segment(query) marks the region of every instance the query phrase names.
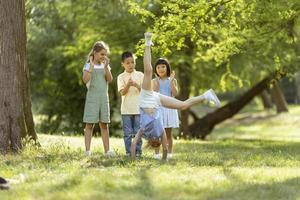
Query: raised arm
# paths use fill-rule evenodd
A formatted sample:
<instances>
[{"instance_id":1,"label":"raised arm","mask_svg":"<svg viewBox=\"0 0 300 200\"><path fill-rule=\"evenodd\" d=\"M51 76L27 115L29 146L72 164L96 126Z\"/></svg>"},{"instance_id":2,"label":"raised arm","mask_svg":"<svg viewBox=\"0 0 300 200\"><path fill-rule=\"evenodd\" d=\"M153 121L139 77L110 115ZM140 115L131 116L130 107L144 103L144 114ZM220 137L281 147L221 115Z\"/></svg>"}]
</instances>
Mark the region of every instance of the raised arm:
<instances>
[{"instance_id":1,"label":"raised arm","mask_svg":"<svg viewBox=\"0 0 300 200\"><path fill-rule=\"evenodd\" d=\"M153 91L159 92L159 83L158 78L154 78L153 80L152 78L152 87Z\"/></svg>"},{"instance_id":2,"label":"raised arm","mask_svg":"<svg viewBox=\"0 0 300 200\"><path fill-rule=\"evenodd\" d=\"M170 81L171 93L173 97L177 96L178 94L177 80L175 78L175 71L172 71L170 78Z\"/></svg>"},{"instance_id":3,"label":"raised arm","mask_svg":"<svg viewBox=\"0 0 300 200\"><path fill-rule=\"evenodd\" d=\"M83 81L85 84L90 81L91 75L93 71L94 67L93 58L93 56L90 56L89 61L90 59L89 65L90 63L89 68L90 69L84 70L83 75Z\"/></svg>"},{"instance_id":4,"label":"raised arm","mask_svg":"<svg viewBox=\"0 0 300 200\"><path fill-rule=\"evenodd\" d=\"M109 83L111 83L113 79L113 77L111 73L111 71L109 67L109 63L110 61L108 57L105 57L104 65L105 75L106 81Z\"/></svg>"}]
</instances>

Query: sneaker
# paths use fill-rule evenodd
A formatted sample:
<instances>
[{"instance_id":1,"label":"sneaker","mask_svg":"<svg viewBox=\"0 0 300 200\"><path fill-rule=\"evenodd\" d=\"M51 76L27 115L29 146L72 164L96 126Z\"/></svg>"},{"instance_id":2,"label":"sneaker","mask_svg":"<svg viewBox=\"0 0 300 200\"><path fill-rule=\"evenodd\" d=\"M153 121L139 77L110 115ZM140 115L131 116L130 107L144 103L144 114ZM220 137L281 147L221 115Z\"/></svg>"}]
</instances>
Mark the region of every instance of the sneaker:
<instances>
[{"instance_id":1,"label":"sneaker","mask_svg":"<svg viewBox=\"0 0 300 200\"><path fill-rule=\"evenodd\" d=\"M167 155L167 159L172 159L173 155L172 157L172 153L168 153Z\"/></svg>"},{"instance_id":2,"label":"sneaker","mask_svg":"<svg viewBox=\"0 0 300 200\"><path fill-rule=\"evenodd\" d=\"M85 151L85 156L91 156L92 152L89 150L87 151Z\"/></svg>"},{"instance_id":3,"label":"sneaker","mask_svg":"<svg viewBox=\"0 0 300 200\"><path fill-rule=\"evenodd\" d=\"M112 150L108 150L105 154L106 157L114 157L115 156L115 152Z\"/></svg>"},{"instance_id":4,"label":"sneaker","mask_svg":"<svg viewBox=\"0 0 300 200\"><path fill-rule=\"evenodd\" d=\"M126 157L131 157L131 153L126 153Z\"/></svg>"},{"instance_id":5,"label":"sneaker","mask_svg":"<svg viewBox=\"0 0 300 200\"><path fill-rule=\"evenodd\" d=\"M207 90L204 94L203 93L205 99L209 101L209 102L213 102L214 103L216 107L221 107L221 104L218 98L215 93L212 89Z\"/></svg>"},{"instance_id":6,"label":"sneaker","mask_svg":"<svg viewBox=\"0 0 300 200\"><path fill-rule=\"evenodd\" d=\"M10 189L10 187L9 182L5 179L1 177L0 178L0 190L6 190Z\"/></svg>"},{"instance_id":7,"label":"sneaker","mask_svg":"<svg viewBox=\"0 0 300 200\"><path fill-rule=\"evenodd\" d=\"M160 160L161 159L161 155L159 154L154 154L153 158L157 160Z\"/></svg>"},{"instance_id":8,"label":"sneaker","mask_svg":"<svg viewBox=\"0 0 300 200\"><path fill-rule=\"evenodd\" d=\"M141 157L142 159L142 154L141 153L137 153L136 156L136 158L140 159Z\"/></svg>"},{"instance_id":9,"label":"sneaker","mask_svg":"<svg viewBox=\"0 0 300 200\"><path fill-rule=\"evenodd\" d=\"M152 40L151 42L151 38L153 34L154 33L150 33L146 32L148 33L144 33L146 46L150 46L153 45Z\"/></svg>"}]
</instances>

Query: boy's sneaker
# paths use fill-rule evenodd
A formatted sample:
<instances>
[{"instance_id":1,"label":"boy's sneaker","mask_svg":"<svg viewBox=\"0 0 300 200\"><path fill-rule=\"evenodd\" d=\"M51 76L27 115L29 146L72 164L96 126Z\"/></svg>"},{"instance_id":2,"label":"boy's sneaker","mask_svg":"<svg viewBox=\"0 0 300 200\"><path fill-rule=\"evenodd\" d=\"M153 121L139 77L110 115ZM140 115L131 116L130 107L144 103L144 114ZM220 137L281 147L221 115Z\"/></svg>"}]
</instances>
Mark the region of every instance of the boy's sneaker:
<instances>
[{"instance_id":1,"label":"boy's sneaker","mask_svg":"<svg viewBox=\"0 0 300 200\"><path fill-rule=\"evenodd\" d=\"M131 153L126 153L126 157L131 157Z\"/></svg>"},{"instance_id":2,"label":"boy's sneaker","mask_svg":"<svg viewBox=\"0 0 300 200\"><path fill-rule=\"evenodd\" d=\"M203 93L204 98L210 102L214 102L215 106L217 107L221 107L221 104L218 98L215 93L212 89L207 90L204 94Z\"/></svg>"},{"instance_id":3,"label":"boy's sneaker","mask_svg":"<svg viewBox=\"0 0 300 200\"><path fill-rule=\"evenodd\" d=\"M142 154L141 153L137 153L136 156L136 158L140 159L141 157L142 159Z\"/></svg>"},{"instance_id":4,"label":"boy's sneaker","mask_svg":"<svg viewBox=\"0 0 300 200\"><path fill-rule=\"evenodd\" d=\"M154 154L153 158L157 160L160 160L161 159L161 155L159 154Z\"/></svg>"},{"instance_id":5,"label":"boy's sneaker","mask_svg":"<svg viewBox=\"0 0 300 200\"><path fill-rule=\"evenodd\" d=\"M92 152L89 150L87 151L85 151L85 156L91 156Z\"/></svg>"},{"instance_id":6,"label":"boy's sneaker","mask_svg":"<svg viewBox=\"0 0 300 200\"><path fill-rule=\"evenodd\" d=\"M167 159L172 159L173 155L172 157L172 153L168 153L167 155Z\"/></svg>"},{"instance_id":7,"label":"boy's sneaker","mask_svg":"<svg viewBox=\"0 0 300 200\"><path fill-rule=\"evenodd\" d=\"M105 154L106 157L114 157L115 156L115 152L112 150L108 150Z\"/></svg>"},{"instance_id":8,"label":"boy's sneaker","mask_svg":"<svg viewBox=\"0 0 300 200\"><path fill-rule=\"evenodd\" d=\"M153 34L154 33L150 33L146 32L148 33L144 33L146 46L150 46L153 45L152 40L151 42L151 38Z\"/></svg>"}]
</instances>

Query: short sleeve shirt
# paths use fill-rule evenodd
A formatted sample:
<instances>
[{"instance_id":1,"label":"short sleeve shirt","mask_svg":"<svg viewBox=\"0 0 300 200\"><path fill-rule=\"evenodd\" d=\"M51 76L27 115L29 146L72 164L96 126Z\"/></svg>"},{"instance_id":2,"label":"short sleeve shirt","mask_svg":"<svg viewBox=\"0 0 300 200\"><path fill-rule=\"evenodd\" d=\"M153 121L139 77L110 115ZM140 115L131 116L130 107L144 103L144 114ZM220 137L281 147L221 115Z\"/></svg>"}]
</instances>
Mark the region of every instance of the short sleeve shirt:
<instances>
[{"instance_id":1,"label":"short sleeve shirt","mask_svg":"<svg viewBox=\"0 0 300 200\"><path fill-rule=\"evenodd\" d=\"M134 86L130 86L127 93L124 95L122 95L121 109L121 113L122 115L126 115L139 114L140 95L140 91L135 87ZM118 87L118 91L120 92L125 87L127 83L130 78L134 81L139 85L141 86L143 81L144 74L141 72L135 70L131 73L129 73L125 71L119 75L117 79Z\"/></svg>"}]
</instances>

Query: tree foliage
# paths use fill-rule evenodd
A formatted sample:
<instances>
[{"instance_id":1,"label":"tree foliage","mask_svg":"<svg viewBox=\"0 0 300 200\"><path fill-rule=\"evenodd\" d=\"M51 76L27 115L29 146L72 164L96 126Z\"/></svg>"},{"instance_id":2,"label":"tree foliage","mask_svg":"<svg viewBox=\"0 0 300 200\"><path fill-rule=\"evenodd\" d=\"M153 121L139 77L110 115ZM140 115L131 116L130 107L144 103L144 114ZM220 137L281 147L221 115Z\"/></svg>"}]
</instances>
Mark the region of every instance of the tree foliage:
<instances>
[{"instance_id":1,"label":"tree foliage","mask_svg":"<svg viewBox=\"0 0 300 200\"><path fill-rule=\"evenodd\" d=\"M85 86L82 81L82 68L86 60L87 55L95 41L102 40L109 44L111 48L111 65L114 78L123 70L120 65L120 54L125 50L134 50L134 45L141 38L144 28L137 18L128 13L125 1L94 1L90 0L86 1L76 1L68 0L64 1L48 0L46 1L38 0L27 1L26 9L27 13L28 41L28 64L31 69L32 88L35 113L42 116L41 132L54 132L58 130L72 131L77 132L82 130L82 123L83 109L86 91ZM116 87L116 81L110 87L111 107L118 109L119 97Z\"/></svg>"},{"instance_id":2,"label":"tree foliage","mask_svg":"<svg viewBox=\"0 0 300 200\"><path fill-rule=\"evenodd\" d=\"M254 85L267 75L276 71L293 73L299 69L300 4L298 0L259 1L237 0L166 0L162 1L154 0L113 0L109 1L103 0L67 0L63 1L53 0L27 0L26 6L28 41L28 64L30 68L32 84L32 91L35 113L44 116L42 132L53 132L59 129L79 132L82 128L82 117L86 88L81 80L82 72L82 67L86 59L87 54L96 40L103 40L111 46L111 62L113 75L115 79L123 70L120 64L120 54L126 50L136 51L138 56L142 56L143 44L143 34L146 30L155 32L154 38L153 59L164 56L170 60L172 68L176 70L182 93L182 99L187 98L190 93L198 93L210 87L215 88L220 91L231 91L239 88L244 90ZM120 100L115 80L109 90L112 112L119 111ZM141 59L138 59L137 69L141 71ZM113 126L120 128L120 124L113 121Z\"/></svg>"},{"instance_id":3,"label":"tree foliage","mask_svg":"<svg viewBox=\"0 0 300 200\"><path fill-rule=\"evenodd\" d=\"M189 58L192 60L193 85L206 87L217 80L220 89L227 90L233 89L237 86L240 87L253 85L263 76L275 70L285 70L292 73L298 68L297 64L299 61L299 42L300 26L299 21L300 5L299 1L294 0L290 1L283 0L277 1L247 1L243 0L185 1L155 1L160 11L152 12L145 14L140 12L141 6L131 1L131 10L133 14L140 15L144 18L147 17L152 22L151 29L155 34L154 40L158 51L163 55L173 57L174 52L183 51L188 48L192 48L193 52ZM205 77L207 73L210 75L210 81Z\"/></svg>"}]
</instances>

